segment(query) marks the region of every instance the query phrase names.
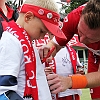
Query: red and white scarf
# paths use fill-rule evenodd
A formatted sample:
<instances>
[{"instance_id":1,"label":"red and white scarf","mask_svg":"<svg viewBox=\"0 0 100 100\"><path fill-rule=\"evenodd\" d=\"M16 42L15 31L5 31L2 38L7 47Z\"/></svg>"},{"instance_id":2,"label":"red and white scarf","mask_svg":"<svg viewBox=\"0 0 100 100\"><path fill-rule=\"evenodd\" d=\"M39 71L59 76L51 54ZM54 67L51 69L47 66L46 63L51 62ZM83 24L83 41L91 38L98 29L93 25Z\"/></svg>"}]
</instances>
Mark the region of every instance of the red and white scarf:
<instances>
[{"instance_id":1,"label":"red and white scarf","mask_svg":"<svg viewBox=\"0 0 100 100\"><path fill-rule=\"evenodd\" d=\"M49 35L47 33L44 37L44 39L35 40L34 42L36 47L38 48L42 46L47 44L50 40ZM51 59L53 60L49 63L46 63L45 61L45 67L52 66L53 68L53 72L56 73L56 63L54 58ZM57 96L56 94L51 94L52 98L52 100L56 100Z\"/></svg>"},{"instance_id":2,"label":"red and white scarf","mask_svg":"<svg viewBox=\"0 0 100 100\"><path fill-rule=\"evenodd\" d=\"M70 56L71 61L74 71L75 74L76 72L77 60L77 58L76 51L71 47L67 45L66 46L68 49Z\"/></svg>"},{"instance_id":3,"label":"red and white scarf","mask_svg":"<svg viewBox=\"0 0 100 100\"><path fill-rule=\"evenodd\" d=\"M71 47L67 45L66 46L68 49L70 56L70 57L74 71L75 74L76 72L77 58L76 51ZM49 36L47 33L44 38L45 39L34 40L36 41L34 41L37 48L41 47L42 46L47 44L50 40ZM54 58L53 57L51 63L47 64L45 61L45 67L52 66L53 68L53 72L56 73L56 63ZM58 96L59 95L51 94L52 96L52 100L57 100Z\"/></svg>"},{"instance_id":4,"label":"red and white scarf","mask_svg":"<svg viewBox=\"0 0 100 100\"><path fill-rule=\"evenodd\" d=\"M24 97L28 98L32 98L34 100L39 100L38 97L38 92L36 80L36 60L34 51L32 45L30 38L28 34L25 30L15 23L15 22L12 21L8 23L9 28L8 26L6 30L7 31L8 31L17 38L20 42L21 43L24 54L25 68L26 82L25 90L24 93Z\"/></svg>"}]
</instances>

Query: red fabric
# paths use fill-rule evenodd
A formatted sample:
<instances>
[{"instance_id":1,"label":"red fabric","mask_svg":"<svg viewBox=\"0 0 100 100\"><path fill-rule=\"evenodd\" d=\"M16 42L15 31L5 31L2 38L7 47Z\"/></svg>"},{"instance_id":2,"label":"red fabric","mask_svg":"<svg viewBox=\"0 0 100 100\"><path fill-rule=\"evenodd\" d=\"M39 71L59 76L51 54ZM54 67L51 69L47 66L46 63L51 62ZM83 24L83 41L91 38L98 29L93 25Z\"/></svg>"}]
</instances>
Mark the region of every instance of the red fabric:
<instances>
[{"instance_id":1,"label":"red fabric","mask_svg":"<svg viewBox=\"0 0 100 100\"><path fill-rule=\"evenodd\" d=\"M48 10L45 8L40 7L38 6L26 4L25 4L21 7L20 12L25 13L29 11L33 12L34 15L39 18L47 21L53 24L58 25L59 23L58 22L60 17L59 14L56 13L52 11ZM53 15L52 18L48 18L47 15L49 13L51 13ZM26 10L26 8L27 8L27 9ZM56 18L56 19L55 20L55 18Z\"/></svg>"},{"instance_id":2,"label":"red fabric","mask_svg":"<svg viewBox=\"0 0 100 100\"><path fill-rule=\"evenodd\" d=\"M73 96L72 95L70 96L63 97L57 98L57 100L80 100L80 98L78 94L76 94L74 95L75 99L73 99Z\"/></svg>"},{"instance_id":3,"label":"red fabric","mask_svg":"<svg viewBox=\"0 0 100 100\"><path fill-rule=\"evenodd\" d=\"M7 26L8 26L8 22L4 21L2 21L3 28L4 32Z\"/></svg>"},{"instance_id":4,"label":"red fabric","mask_svg":"<svg viewBox=\"0 0 100 100\"><path fill-rule=\"evenodd\" d=\"M66 46L68 49L70 56L70 57L74 71L75 74L76 72L77 59L76 51L71 47L67 45Z\"/></svg>"},{"instance_id":5,"label":"red fabric","mask_svg":"<svg viewBox=\"0 0 100 100\"><path fill-rule=\"evenodd\" d=\"M26 4L25 4L21 7L20 12L25 13L29 11L30 11L37 17L41 19L41 20L50 32L56 36L61 38L66 39L66 37L62 31L62 29L61 31L59 27L60 15L57 13L52 11L45 8L40 7L38 6Z\"/></svg>"},{"instance_id":6,"label":"red fabric","mask_svg":"<svg viewBox=\"0 0 100 100\"><path fill-rule=\"evenodd\" d=\"M100 60L100 56L96 56L97 62L98 63L94 63L95 61L94 57L92 52L89 51L88 64L88 73L93 72L94 72L98 71ZM90 89L91 94L90 92L91 95L91 98L94 99L100 98L100 85L99 87L91 88ZM89 47L93 46L95 49L99 49L100 47L99 45L100 43L96 43L92 45Z\"/></svg>"},{"instance_id":7,"label":"red fabric","mask_svg":"<svg viewBox=\"0 0 100 100\"><path fill-rule=\"evenodd\" d=\"M34 41L36 46L36 47L40 47L47 44L50 40L49 35L47 33L44 37L44 39L39 39Z\"/></svg>"},{"instance_id":8,"label":"red fabric","mask_svg":"<svg viewBox=\"0 0 100 100\"><path fill-rule=\"evenodd\" d=\"M31 96L34 100L38 100L38 93L36 79L36 60L35 55L32 45L31 41L32 42L27 32L22 28L18 26L15 22L12 21L8 23L10 27L7 27L7 31L8 31L13 34L16 38L18 38L21 43L24 54L25 66L26 81L26 84L24 94L25 97L29 97Z\"/></svg>"},{"instance_id":9,"label":"red fabric","mask_svg":"<svg viewBox=\"0 0 100 100\"><path fill-rule=\"evenodd\" d=\"M96 88L92 88L89 90L93 93L89 93L91 94L91 98L94 99L100 98L100 87L94 87ZM91 91L91 89L92 89L92 90Z\"/></svg>"},{"instance_id":10,"label":"red fabric","mask_svg":"<svg viewBox=\"0 0 100 100\"><path fill-rule=\"evenodd\" d=\"M13 14L14 10L5 4L7 8L8 11L7 16L8 19L11 19ZM0 7L0 12L4 13L3 12L2 9ZM0 17L4 18L3 17L3 15L2 17L0 13Z\"/></svg>"},{"instance_id":11,"label":"red fabric","mask_svg":"<svg viewBox=\"0 0 100 100\"><path fill-rule=\"evenodd\" d=\"M83 47L85 46L81 43L79 41L78 35L75 34L71 40L67 43L69 46L76 46Z\"/></svg>"},{"instance_id":12,"label":"red fabric","mask_svg":"<svg viewBox=\"0 0 100 100\"><path fill-rule=\"evenodd\" d=\"M72 1L70 0L66 0L67 3L70 3Z\"/></svg>"},{"instance_id":13,"label":"red fabric","mask_svg":"<svg viewBox=\"0 0 100 100\"><path fill-rule=\"evenodd\" d=\"M12 17L14 10L11 8L7 6L6 6L8 11L7 16L8 19L12 18Z\"/></svg>"},{"instance_id":14,"label":"red fabric","mask_svg":"<svg viewBox=\"0 0 100 100\"><path fill-rule=\"evenodd\" d=\"M74 35L74 34L78 34L78 32L77 28L80 18L81 12L82 14L82 9L84 8L84 4L83 6L79 6L79 7L68 14L65 18L63 24L62 30L66 36L67 38L66 42L64 39L59 39L61 38L56 37L57 42L61 45L66 45L67 41L68 43L69 41Z\"/></svg>"}]
</instances>

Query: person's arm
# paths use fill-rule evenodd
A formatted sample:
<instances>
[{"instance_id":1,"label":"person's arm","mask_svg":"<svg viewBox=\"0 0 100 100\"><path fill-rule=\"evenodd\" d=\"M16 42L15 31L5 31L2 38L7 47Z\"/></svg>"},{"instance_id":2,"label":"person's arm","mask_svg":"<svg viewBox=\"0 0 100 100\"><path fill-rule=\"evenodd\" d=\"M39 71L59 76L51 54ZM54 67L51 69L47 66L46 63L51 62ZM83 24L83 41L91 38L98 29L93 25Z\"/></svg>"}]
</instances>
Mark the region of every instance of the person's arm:
<instances>
[{"instance_id":1,"label":"person's arm","mask_svg":"<svg viewBox=\"0 0 100 100\"><path fill-rule=\"evenodd\" d=\"M70 87L71 87L71 83L72 85L71 81L72 82L70 77L61 76L57 74L53 73L55 74L51 74L47 75L47 78L50 90L51 90L51 93L56 94L60 92L64 91Z\"/></svg>"},{"instance_id":2,"label":"person's arm","mask_svg":"<svg viewBox=\"0 0 100 100\"><path fill-rule=\"evenodd\" d=\"M53 39L51 40L50 40L48 44L44 46L43 45L40 49L39 47L39 54L42 61L44 57L47 57L47 55L51 47L52 49L53 45L55 48L54 53L53 51L52 56L55 56L58 51L63 47L58 44L56 43L58 42L54 42L57 40Z\"/></svg>"},{"instance_id":3,"label":"person's arm","mask_svg":"<svg viewBox=\"0 0 100 100\"><path fill-rule=\"evenodd\" d=\"M6 94L6 98L7 97L11 100L15 100L16 97L12 99L11 98L15 96L15 92L13 91L17 91L18 81L17 79L19 74L20 67L22 55L20 54L24 54L22 52L20 43L17 38L13 36L9 33L8 32L4 32L2 36L2 39L0 41L0 89L1 87L0 92L0 97L1 99L4 93L4 97ZM17 94L16 92L16 96L18 96ZM17 100L21 100L23 99L19 99ZM13 93L14 95L14 96L12 95ZM12 38L13 37L15 38Z\"/></svg>"},{"instance_id":4,"label":"person's arm","mask_svg":"<svg viewBox=\"0 0 100 100\"><path fill-rule=\"evenodd\" d=\"M63 46L60 46L56 41L55 39L54 41L54 37L47 45L48 46L51 48L51 47L55 46L55 50L52 55L54 57L56 54Z\"/></svg>"},{"instance_id":5,"label":"person's arm","mask_svg":"<svg viewBox=\"0 0 100 100\"><path fill-rule=\"evenodd\" d=\"M89 73L85 75L74 75L67 77L60 76L56 74L49 74L47 77L48 83L50 87L50 89L52 92L52 93L56 94L60 92L65 91L65 90L70 88L75 89L87 88L91 88L95 87L100 86L100 72L91 72L93 73Z\"/></svg>"}]
</instances>

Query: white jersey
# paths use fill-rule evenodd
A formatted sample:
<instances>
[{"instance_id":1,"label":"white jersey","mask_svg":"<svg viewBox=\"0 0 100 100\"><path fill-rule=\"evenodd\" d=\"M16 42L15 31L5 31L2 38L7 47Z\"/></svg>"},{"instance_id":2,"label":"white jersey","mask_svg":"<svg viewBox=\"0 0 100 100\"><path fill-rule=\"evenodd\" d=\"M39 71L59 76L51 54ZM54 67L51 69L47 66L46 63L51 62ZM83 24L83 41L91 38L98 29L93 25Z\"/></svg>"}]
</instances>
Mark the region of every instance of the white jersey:
<instances>
[{"instance_id":1,"label":"white jersey","mask_svg":"<svg viewBox=\"0 0 100 100\"><path fill-rule=\"evenodd\" d=\"M62 48L58 53L57 53L55 57L56 67L56 73L62 76L66 76L74 74L73 73L73 68L72 63L70 57L69 51L68 51L67 47ZM80 94L82 93L80 89L67 89L66 91L58 93L58 97L62 97L76 94L82 95ZM79 63L79 59L77 56L77 64L78 66L82 66L80 62Z\"/></svg>"},{"instance_id":2,"label":"white jersey","mask_svg":"<svg viewBox=\"0 0 100 100\"><path fill-rule=\"evenodd\" d=\"M17 84L12 86L3 86L1 85L5 83L1 83L0 88L0 94L1 94L9 90L11 90L16 91L22 98L24 94L25 82L25 69L24 56L23 52L22 47L18 39L11 34L7 33L9 32L4 32L0 41L0 76L5 75L9 75L13 76L17 78ZM41 63L38 52L37 53L37 49L34 49L36 57L36 79L38 88L39 96L39 100L52 100L48 85L45 74L43 66ZM7 84L6 82L5 84Z\"/></svg>"}]
</instances>

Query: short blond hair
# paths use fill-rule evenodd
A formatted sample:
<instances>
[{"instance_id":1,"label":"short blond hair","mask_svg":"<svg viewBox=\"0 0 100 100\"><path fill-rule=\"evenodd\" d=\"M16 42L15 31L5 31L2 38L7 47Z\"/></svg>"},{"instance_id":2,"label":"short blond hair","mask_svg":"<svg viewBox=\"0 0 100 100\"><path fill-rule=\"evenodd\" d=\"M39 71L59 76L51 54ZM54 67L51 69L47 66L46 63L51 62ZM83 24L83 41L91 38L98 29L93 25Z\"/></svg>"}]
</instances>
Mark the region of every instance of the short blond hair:
<instances>
[{"instance_id":1,"label":"short blond hair","mask_svg":"<svg viewBox=\"0 0 100 100\"><path fill-rule=\"evenodd\" d=\"M58 13L59 13L59 10L56 2L54 1L56 0L27 0L23 3L26 4L28 4L37 6L42 7L55 12Z\"/></svg>"}]
</instances>

